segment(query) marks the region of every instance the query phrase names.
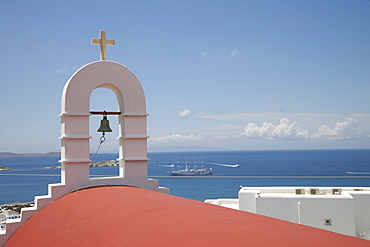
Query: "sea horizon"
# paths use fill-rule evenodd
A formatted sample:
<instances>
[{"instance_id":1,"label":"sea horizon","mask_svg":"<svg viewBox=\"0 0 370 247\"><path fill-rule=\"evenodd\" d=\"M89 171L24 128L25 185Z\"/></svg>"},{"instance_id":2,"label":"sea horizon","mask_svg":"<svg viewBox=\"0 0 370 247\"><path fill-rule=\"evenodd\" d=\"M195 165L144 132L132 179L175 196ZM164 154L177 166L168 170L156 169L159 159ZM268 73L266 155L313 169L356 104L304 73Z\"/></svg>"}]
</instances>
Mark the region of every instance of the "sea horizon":
<instances>
[{"instance_id":1,"label":"sea horizon","mask_svg":"<svg viewBox=\"0 0 370 247\"><path fill-rule=\"evenodd\" d=\"M170 189L172 195L201 201L214 198L237 198L240 187L280 186L349 187L366 187L370 185L370 149L318 149L312 150L300 149L292 150L250 150L216 151L161 152L148 152L148 178L159 179L159 185ZM42 156L40 157L16 157L0 159L0 166L12 168L12 170L0 171L0 204L11 203L16 201L23 202L33 201L35 195L47 195L48 184L60 182L60 169L44 169L44 167L59 165L60 156ZM213 175L196 177L178 177L172 176L168 173L177 159L183 159L187 158L189 162L200 155L204 158L204 166L213 169ZM117 167L90 168L90 176L117 176L119 171ZM105 153L95 156L94 162L106 160L114 160L118 158L118 153Z\"/></svg>"},{"instance_id":2,"label":"sea horizon","mask_svg":"<svg viewBox=\"0 0 370 247\"><path fill-rule=\"evenodd\" d=\"M253 151L251 152L258 151L305 151L303 150L312 151L318 151L322 150L325 151L350 150L370 150L370 148L308 148L286 149L221 149L223 148L212 150L207 149L199 150L190 150L186 148L185 149L173 150L148 150L147 153L165 153L188 152L220 152L249 151ZM7 155L16 155L11 157L30 157L51 156L57 156L61 154L61 151L37 152L26 152L4 151L0 151L0 158L5 158L3 157ZM95 155L115 154L119 154L119 151L110 150L108 151L102 151ZM89 154L92 155L96 153L92 152ZM9 159L10 157L4 157Z\"/></svg>"}]
</instances>

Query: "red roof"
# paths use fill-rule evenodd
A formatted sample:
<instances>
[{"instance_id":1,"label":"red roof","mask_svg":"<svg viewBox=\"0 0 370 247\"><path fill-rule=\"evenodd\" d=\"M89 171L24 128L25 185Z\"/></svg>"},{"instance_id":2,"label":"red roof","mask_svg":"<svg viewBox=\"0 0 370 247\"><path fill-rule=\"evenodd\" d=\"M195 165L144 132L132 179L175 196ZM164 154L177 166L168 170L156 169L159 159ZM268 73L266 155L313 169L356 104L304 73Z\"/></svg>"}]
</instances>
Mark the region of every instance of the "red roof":
<instances>
[{"instance_id":1,"label":"red roof","mask_svg":"<svg viewBox=\"0 0 370 247\"><path fill-rule=\"evenodd\" d=\"M21 226L6 243L4 247L15 246L98 246L203 246L282 246L286 247L291 246L337 246L370 246L370 241L318 229L251 213L235 210L138 188L125 186L109 186L105 187L96 187L77 191L66 195L42 209Z\"/></svg>"}]
</instances>

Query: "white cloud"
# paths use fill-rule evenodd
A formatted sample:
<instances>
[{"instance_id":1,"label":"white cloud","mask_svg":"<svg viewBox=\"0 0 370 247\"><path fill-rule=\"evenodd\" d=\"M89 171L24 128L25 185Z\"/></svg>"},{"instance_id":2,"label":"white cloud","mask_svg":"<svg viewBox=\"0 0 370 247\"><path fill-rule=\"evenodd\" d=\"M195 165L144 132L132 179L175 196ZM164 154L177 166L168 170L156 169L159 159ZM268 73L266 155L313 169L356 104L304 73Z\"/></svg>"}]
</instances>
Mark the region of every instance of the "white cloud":
<instances>
[{"instance_id":1,"label":"white cloud","mask_svg":"<svg viewBox=\"0 0 370 247\"><path fill-rule=\"evenodd\" d=\"M203 137L199 135L185 135L177 134L174 134L170 135L164 135L148 139L151 141L157 142L160 143L166 143L173 142L180 143L188 141L198 141L203 139Z\"/></svg>"},{"instance_id":2,"label":"white cloud","mask_svg":"<svg viewBox=\"0 0 370 247\"><path fill-rule=\"evenodd\" d=\"M275 139L294 139L307 138L309 135L308 131L303 129L299 124L295 121L291 123L289 119L285 118L281 118L279 124L275 126L275 125L269 122L264 122L260 127L255 123L249 123L245 128L241 135L248 138L258 138L274 140Z\"/></svg>"},{"instance_id":3,"label":"white cloud","mask_svg":"<svg viewBox=\"0 0 370 247\"><path fill-rule=\"evenodd\" d=\"M209 51L203 51L200 53L200 57L214 60L215 59L225 59L229 57L234 57L238 55L238 54L242 52L237 48L234 49L230 51L230 52L224 49Z\"/></svg>"},{"instance_id":4,"label":"white cloud","mask_svg":"<svg viewBox=\"0 0 370 247\"><path fill-rule=\"evenodd\" d=\"M191 112L193 111L187 110L189 109L185 109L179 113L178 116L183 117L187 116L193 113Z\"/></svg>"},{"instance_id":5,"label":"white cloud","mask_svg":"<svg viewBox=\"0 0 370 247\"><path fill-rule=\"evenodd\" d=\"M236 124L240 124L244 126L246 122L250 122L259 124L265 122L279 122L281 118L294 119L294 121L299 122L304 128L309 130L311 134L314 133L318 130L319 126L326 125L331 126L329 125L335 126L336 123L342 121L348 117L358 120L359 123L361 123L361 128L366 132L370 132L370 114L366 114L356 113L349 115L327 114L305 113L296 113L274 112L267 112L263 113L198 113L193 116L204 119L213 120L220 122L228 122Z\"/></svg>"},{"instance_id":6,"label":"white cloud","mask_svg":"<svg viewBox=\"0 0 370 247\"><path fill-rule=\"evenodd\" d=\"M206 51L202 51L200 54L200 55L202 58L206 58L207 56L207 52Z\"/></svg>"},{"instance_id":7,"label":"white cloud","mask_svg":"<svg viewBox=\"0 0 370 247\"><path fill-rule=\"evenodd\" d=\"M356 119L350 117L346 117L346 120L341 122L337 122L334 127L330 127L327 125L322 125L312 131L304 128L295 121L291 122L288 118L281 118L279 124L275 125L270 122L263 122L260 126L255 123L248 123L245 127L243 132L239 135L235 135L235 137L240 137L266 139L274 140L275 139L322 139L332 139L330 140L338 139L352 139L365 137L369 137L369 133L368 133L362 128L362 124Z\"/></svg>"},{"instance_id":8,"label":"white cloud","mask_svg":"<svg viewBox=\"0 0 370 247\"><path fill-rule=\"evenodd\" d=\"M75 72L77 70L78 66L73 66L65 65L59 68L54 71L57 74L61 74L67 72Z\"/></svg>"},{"instance_id":9,"label":"white cloud","mask_svg":"<svg viewBox=\"0 0 370 247\"><path fill-rule=\"evenodd\" d=\"M66 72L68 68L65 66L62 67L55 70L56 75L57 74L60 74Z\"/></svg>"},{"instance_id":10,"label":"white cloud","mask_svg":"<svg viewBox=\"0 0 370 247\"><path fill-rule=\"evenodd\" d=\"M212 139L219 139L220 140L224 139L228 139L231 137L224 135L220 136L222 135L216 135L212 137L214 138Z\"/></svg>"},{"instance_id":11,"label":"white cloud","mask_svg":"<svg viewBox=\"0 0 370 247\"><path fill-rule=\"evenodd\" d=\"M237 48L236 48L230 52L230 56L233 57L234 57L240 53L241 51Z\"/></svg>"},{"instance_id":12,"label":"white cloud","mask_svg":"<svg viewBox=\"0 0 370 247\"><path fill-rule=\"evenodd\" d=\"M317 132L311 135L312 138L329 139L349 139L361 137L363 135L363 131L360 128L360 124L357 119L352 119L354 118L347 117L345 121L341 122L337 122L336 124L337 125L332 128L328 127L327 125L323 125L319 127Z\"/></svg>"}]
</instances>

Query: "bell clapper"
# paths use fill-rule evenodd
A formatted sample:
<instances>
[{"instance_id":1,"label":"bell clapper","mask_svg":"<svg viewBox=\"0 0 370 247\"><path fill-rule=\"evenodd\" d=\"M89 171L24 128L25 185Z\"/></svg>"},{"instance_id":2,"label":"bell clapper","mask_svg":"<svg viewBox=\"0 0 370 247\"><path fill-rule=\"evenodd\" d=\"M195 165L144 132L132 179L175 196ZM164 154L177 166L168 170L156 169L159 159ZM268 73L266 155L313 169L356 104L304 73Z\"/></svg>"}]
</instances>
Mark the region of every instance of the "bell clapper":
<instances>
[{"instance_id":1,"label":"bell clapper","mask_svg":"<svg viewBox=\"0 0 370 247\"><path fill-rule=\"evenodd\" d=\"M106 140L105 136L105 132L103 132L101 137L100 138L100 144L104 142Z\"/></svg>"}]
</instances>

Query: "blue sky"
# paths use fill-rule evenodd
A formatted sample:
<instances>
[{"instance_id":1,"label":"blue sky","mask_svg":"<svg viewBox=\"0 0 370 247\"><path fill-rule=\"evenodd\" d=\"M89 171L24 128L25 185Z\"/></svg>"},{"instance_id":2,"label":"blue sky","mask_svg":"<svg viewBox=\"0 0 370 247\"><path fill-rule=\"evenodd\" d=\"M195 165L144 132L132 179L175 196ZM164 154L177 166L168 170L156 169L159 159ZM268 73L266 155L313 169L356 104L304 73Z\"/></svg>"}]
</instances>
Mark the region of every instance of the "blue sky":
<instances>
[{"instance_id":1,"label":"blue sky","mask_svg":"<svg viewBox=\"0 0 370 247\"><path fill-rule=\"evenodd\" d=\"M40 152L59 151L61 93L66 82L77 69L88 63L99 60L99 47L90 44L91 38L99 38L99 30L107 30L107 39L115 39L116 45L107 47L107 59L124 64L133 71L143 85L147 102L148 120L149 150L168 150L173 147L199 146L198 149L254 150L259 149L305 149L370 148L370 1L329 1L148 1L50 1L0 1L1 46L2 54L0 61L0 94L1 134L0 151L19 152ZM112 91L100 89L93 92L91 99L91 110L116 110L117 106ZM101 118L93 116L91 120L91 152L96 151L99 135L95 132ZM116 132L112 132L102 147L102 151L117 150ZM113 117L109 117L114 131L117 120Z\"/></svg>"}]
</instances>

